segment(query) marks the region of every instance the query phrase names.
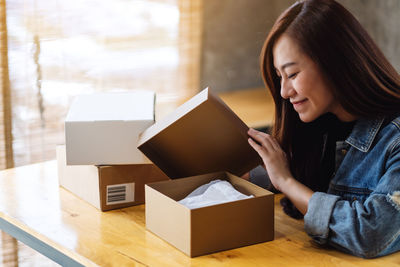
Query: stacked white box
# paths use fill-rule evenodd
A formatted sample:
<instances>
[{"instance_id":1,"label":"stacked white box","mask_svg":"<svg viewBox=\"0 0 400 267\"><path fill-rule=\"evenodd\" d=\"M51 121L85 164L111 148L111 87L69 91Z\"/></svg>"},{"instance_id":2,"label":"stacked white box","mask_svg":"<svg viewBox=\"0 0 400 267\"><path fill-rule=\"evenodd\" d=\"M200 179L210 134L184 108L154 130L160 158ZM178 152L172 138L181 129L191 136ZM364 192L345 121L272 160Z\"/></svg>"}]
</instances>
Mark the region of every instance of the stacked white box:
<instances>
[{"instance_id":1,"label":"stacked white box","mask_svg":"<svg viewBox=\"0 0 400 267\"><path fill-rule=\"evenodd\" d=\"M155 93L148 91L133 91L126 93L98 93L94 94L77 96L74 100L71 106L65 121L66 157L68 165L111 165L138 164L149 163L149 161L137 148L138 137L142 132L154 123L155 111Z\"/></svg>"}]
</instances>

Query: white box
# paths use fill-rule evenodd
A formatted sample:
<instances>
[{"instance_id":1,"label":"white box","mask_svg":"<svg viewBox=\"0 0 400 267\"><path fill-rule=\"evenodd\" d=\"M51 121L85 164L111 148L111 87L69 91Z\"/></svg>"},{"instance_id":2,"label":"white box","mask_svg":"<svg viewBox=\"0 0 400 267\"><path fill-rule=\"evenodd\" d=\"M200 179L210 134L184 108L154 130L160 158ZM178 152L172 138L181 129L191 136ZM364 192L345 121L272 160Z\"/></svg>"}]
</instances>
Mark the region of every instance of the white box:
<instances>
[{"instance_id":1,"label":"white box","mask_svg":"<svg viewBox=\"0 0 400 267\"><path fill-rule=\"evenodd\" d=\"M149 163L149 161L137 148L138 137L143 131L154 123L155 105L155 93L148 91L132 91L128 93L98 93L94 94L77 96L74 100L70 108L65 121L66 154L67 160L67 165L116 165Z\"/></svg>"}]
</instances>

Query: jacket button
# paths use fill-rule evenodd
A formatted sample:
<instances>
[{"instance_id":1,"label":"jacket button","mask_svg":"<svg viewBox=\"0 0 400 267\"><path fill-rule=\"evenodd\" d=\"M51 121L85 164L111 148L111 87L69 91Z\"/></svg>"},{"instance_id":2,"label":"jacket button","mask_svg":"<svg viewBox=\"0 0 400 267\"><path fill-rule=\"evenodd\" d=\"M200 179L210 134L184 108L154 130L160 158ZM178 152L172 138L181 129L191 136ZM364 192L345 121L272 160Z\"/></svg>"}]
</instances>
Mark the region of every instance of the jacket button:
<instances>
[{"instance_id":1,"label":"jacket button","mask_svg":"<svg viewBox=\"0 0 400 267\"><path fill-rule=\"evenodd\" d=\"M341 152L343 156L346 155L347 151L348 150L342 149Z\"/></svg>"}]
</instances>

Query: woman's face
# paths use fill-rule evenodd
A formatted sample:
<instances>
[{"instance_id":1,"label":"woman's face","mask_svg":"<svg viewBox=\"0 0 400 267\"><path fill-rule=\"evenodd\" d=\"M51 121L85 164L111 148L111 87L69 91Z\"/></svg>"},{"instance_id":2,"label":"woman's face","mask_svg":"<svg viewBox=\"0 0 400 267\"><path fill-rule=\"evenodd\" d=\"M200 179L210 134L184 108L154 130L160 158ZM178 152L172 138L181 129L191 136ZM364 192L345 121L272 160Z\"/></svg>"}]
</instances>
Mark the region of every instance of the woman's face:
<instances>
[{"instance_id":1,"label":"woman's face","mask_svg":"<svg viewBox=\"0 0 400 267\"><path fill-rule=\"evenodd\" d=\"M337 102L334 97L328 83L325 79L316 63L300 50L299 46L289 37L284 34L277 40L274 46L273 51L274 64L277 74L281 79L281 95L284 99L288 99L292 104L294 108L303 122L309 122L313 121L322 115L328 112L334 113L341 121L350 121L354 119L351 115L346 112Z\"/></svg>"}]
</instances>

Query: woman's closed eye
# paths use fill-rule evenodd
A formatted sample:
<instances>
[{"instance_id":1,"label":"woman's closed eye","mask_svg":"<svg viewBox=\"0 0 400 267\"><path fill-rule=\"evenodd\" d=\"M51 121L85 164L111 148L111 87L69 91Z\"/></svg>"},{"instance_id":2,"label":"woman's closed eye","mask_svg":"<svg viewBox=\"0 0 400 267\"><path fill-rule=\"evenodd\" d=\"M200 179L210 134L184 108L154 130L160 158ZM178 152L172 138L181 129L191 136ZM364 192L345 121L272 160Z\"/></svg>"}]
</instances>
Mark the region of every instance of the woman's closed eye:
<instances>
[{"instance_id":1,"label":"woman's closed eye","mask_svg":"<svg viewBox=\"0 0 400 267\"><path fill-rule=\"evenodd\" d=\"M295 73L288 75L288 78L291 79L296 77L298 73L299 72L295 72Z\"/></svg>"}]
</instances>

